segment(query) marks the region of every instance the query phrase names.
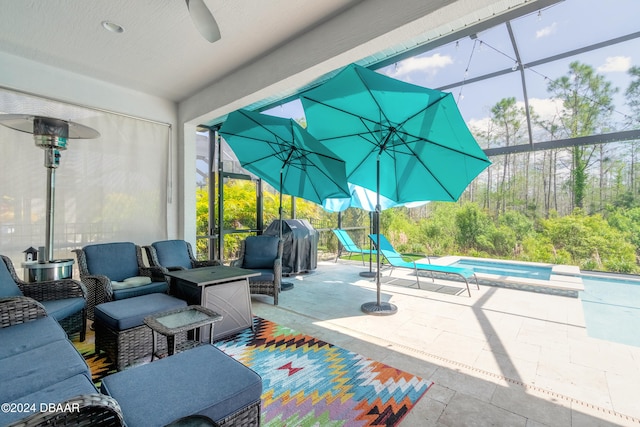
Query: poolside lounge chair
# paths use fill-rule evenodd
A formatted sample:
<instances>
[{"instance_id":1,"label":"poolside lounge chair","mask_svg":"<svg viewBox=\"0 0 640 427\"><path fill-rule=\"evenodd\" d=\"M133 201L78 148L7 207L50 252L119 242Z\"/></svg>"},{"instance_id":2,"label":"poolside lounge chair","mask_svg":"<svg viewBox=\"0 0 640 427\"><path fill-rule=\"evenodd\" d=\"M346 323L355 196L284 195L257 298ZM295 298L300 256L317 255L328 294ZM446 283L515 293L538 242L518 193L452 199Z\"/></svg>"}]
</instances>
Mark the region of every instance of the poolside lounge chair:
<instances>
[{"instance_id":1,"label":"poolside lounge chair","mask_svg":"<svg viewBox=\"0 0 640 427\"><path fill-rule=\"evenodd\" d=\"M337 261L343 251L350 254L357 253L361 254L362 260L364 266L364 254L373 255L378 253L374 250L362 249L357 246L353 241L350 236L345 230L339 229L333 229L333 231L342 246L338 251L338 253L334 262L338 262Z\"/></svg>"},{"instance_id":2,"label":"poolside lounge chair","mask_svg":"<svg viewBox=\"0 0 640 427\"><path fill-rule=\"evenodd\" d=\"M416 274L418 287L420 288L419 271L427 271L431 273L432 281L434 280L433 275L434 272L459 276L464 280L469 297L471 296L468 279L474 278L478 289L479 289L478 281L474 271L472 269L456 267L419 263L405 261L402 255L396 251L384 235L379 235L380 241L380 248L378 248L383 256L388 260L393 272L393 268L404 268L413 269ZM377 234L370 234L369 236L375 246L377 243Z\"/></svg>"}]
</instances>

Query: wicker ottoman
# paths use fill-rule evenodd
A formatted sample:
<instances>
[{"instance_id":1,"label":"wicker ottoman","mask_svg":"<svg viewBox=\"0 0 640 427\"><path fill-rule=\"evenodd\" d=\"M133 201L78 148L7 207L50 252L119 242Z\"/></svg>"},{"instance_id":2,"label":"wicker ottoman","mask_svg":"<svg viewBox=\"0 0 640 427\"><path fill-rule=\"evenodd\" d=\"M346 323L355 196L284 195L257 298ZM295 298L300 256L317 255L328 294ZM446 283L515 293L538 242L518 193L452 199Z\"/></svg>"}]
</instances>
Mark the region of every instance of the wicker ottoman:
<instances>
[{"instance_id":1,"label":"wicker ottoman","mask_svg":"<svg viewBox=\"0 0 640 427\"><path fill-rule=\"evenodd\" d=\"M105 377L101 384L101 392L114 398L119 402L125 422L128 427L147 426L162 426L184 417L198 415L206 417L221 426L260 426L260 406L262 390L262 379L257 373L211 345L202 345L148 364L134 367Z\"/></svg>"},{"instance_id":2,"label":"wicker ottoman","mask_svg":"<svg viewBox=\"0 0 640 427\"><path fill-rule=\"evenodd\" d=\"M152 355L152 330L142 322L147 315L167 311L186 306L187 302L163 293L154 293L100 304L95 307L94 316L95 340L95 352L103 351L115 363L118 370L122 370L137 360ZM166 340L158 342L158 349L166 348ZM186 335L176 337L176 341L186 340Z\"/></svg>"}]
</instances>

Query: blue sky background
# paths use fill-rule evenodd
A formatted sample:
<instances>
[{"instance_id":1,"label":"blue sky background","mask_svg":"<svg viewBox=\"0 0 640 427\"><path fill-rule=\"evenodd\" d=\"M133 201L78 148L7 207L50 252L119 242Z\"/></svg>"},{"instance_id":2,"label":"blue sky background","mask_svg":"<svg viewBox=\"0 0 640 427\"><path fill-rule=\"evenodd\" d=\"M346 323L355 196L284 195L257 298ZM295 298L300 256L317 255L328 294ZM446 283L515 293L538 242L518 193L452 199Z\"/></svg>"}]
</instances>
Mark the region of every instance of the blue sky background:
<instances>
[{"instance_id":1,"label":"blue sky background","mask_svg":"<svg viewBox=\"0 0 640 427\"><path fill-rule=\"evenodd\" d=\"M521 58L524 64L640 31L640 0L566 0L544 10L511 21ZM515 67L516 59L505 23L477 34L475 41L467 37L423 54L386 67L378 71L407 82L431 88L439 88L489 73ZM628 74L629 67L640 66L640 39L635 39L528 69L525 73L529 102L542 117L551 118L561 108L561 104L551 98L547 91L548 82L568 73L570 62L577 61L590 65L619 89L614 101L615 109L611 118L619 130L625 130L626 108L624 94L631 80ZM514 71L500 77L446 89L453 94L464 118L471 129L487 129L491 108L503 98L513 97L524 106L524 99L520 71ZM304 118L304 111L298 100L264 111L265 114L297 119ZM197 167L204 172L197 177L200 183L206 175L206 163L200 160ZM225 160L233 160L235 156L229 151ZM200 151L206 154L206 143L202 142Z\"/></svg>"},{"instance_id":2,"label":"blue sky background","mask_svg":"<svg viewBox=\"0 0 640 427\"><path fill-rule=\"evenodd\" d=\"M635 32L639 30L640 0L567 0L544 10L522 17L511 22L522 60L525 64L537 60ZM515 66L515 54L508 36L506 25L502 24L478 34L475 40L467 37L418 56L394 64L377 71L398 79L422 86L437 88ZM627 71L631 66L640 65L637 54L640 50L640 40L633 40L528 69L525 73L529 100L539 114L545 116L555 114L560 106L551 99L546 89L549 81L567 74L570 62L577 61L591 65L619 90L615 100L616 111L612 121L623 122L626 111L624 93L630 81ZM454 95L463 116L469 125L482 127L482 123L487 120L491 107L503 98L514 97L520 102L524 102L520 71L515 71L501 77L448 89ZM263 112L283 117L301 118L305 115L299 102L295 101Z\"/></svg>"}]
</instances>

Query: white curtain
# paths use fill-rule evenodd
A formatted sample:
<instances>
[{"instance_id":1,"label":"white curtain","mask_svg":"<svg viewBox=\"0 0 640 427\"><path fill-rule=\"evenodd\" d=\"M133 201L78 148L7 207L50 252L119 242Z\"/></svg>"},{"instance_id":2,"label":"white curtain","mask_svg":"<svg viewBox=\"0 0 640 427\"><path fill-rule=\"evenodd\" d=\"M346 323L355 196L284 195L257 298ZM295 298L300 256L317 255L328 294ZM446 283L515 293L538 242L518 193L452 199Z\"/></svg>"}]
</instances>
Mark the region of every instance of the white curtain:
<instances>
[{"instance_id":1,"label":"white curtain","mask_svg":"<svg viewBox=\"0 0 640 427\"><path fill-rule=\"evenodd\" d=\"M54 259L75 259L72 249L92 243L127 241L142 245L167 238L167 189L170 173L170 129L168 125L56 102L6 90L0 89L0 113L39 115L68 120L91 127L102 135L96 139L69 139L66 151L61 151L60 165L56 170L54 238ZM44 151L35 145L33 135L0 126L0 253L10 257L18 270L24 258L23 251L32 246L36 248L45 245L47 171L44 165Z\"/></svg>"}]
</instances>

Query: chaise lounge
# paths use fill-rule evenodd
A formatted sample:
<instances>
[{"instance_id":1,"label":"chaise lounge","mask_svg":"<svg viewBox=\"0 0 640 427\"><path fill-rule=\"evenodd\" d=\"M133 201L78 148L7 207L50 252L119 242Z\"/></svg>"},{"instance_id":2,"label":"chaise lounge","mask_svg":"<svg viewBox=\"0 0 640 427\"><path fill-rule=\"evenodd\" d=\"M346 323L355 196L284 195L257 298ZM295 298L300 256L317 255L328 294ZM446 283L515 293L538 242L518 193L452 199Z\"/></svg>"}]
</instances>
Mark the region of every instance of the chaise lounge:
<instances>
[{"instance_id":1,"label":"chaise lounge","mask_svg":"<svg viewBox=\"0 0 640 427\"><path fill-rule=\"evenodd\" d=\"M374 250L362 249L355 244L346 230L340 229L334 229L333 232L336 236L340 242L341 246L338 251L338 253L334 262L336 262L341 255L343 251L349 254L361 254L363 266L365 261L364 256L365 254L370 255L376 255L378 251Z\"/></svg>"},{"instance_id":2,"label":"chaise lounge","mask_svg":"<svg viewBox=\"0 0 640 427\"><path fill-rule=\"evenodd\" d=\"M380 243L379 251L385 258L391 267L391 274L394 268L405 268L414 270L416 274L417 285L420 289L419 271L426 271L432 273L441 273L447 275L454 275L459 277L465 282L468 296L471 297L468 279L473 278L479 291L479 285L475 273L472 269L456 267L411 262L405 261L402 255L396 251L384 235L379 235ZM375 246L378 240L378 235L374 234L370 234L369 236ZM431 274L432 282L434 279L433 274Z\"/></svg>"}]
</instances>

